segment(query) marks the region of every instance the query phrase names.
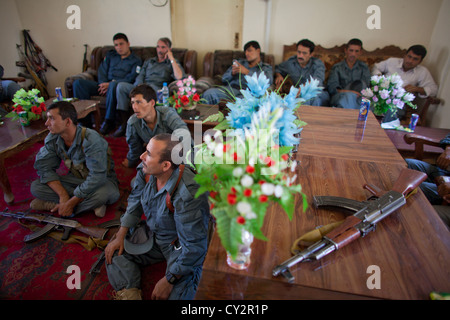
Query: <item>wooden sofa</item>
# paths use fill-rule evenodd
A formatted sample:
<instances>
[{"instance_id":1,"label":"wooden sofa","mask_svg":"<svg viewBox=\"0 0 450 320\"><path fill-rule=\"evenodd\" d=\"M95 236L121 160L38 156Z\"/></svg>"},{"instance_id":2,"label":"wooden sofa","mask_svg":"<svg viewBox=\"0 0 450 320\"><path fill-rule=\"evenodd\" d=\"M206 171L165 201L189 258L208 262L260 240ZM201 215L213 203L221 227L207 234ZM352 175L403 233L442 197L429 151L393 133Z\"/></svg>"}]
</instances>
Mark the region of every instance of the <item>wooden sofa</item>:
<instances>
[{"instance_id":1,"label":"wooden sofa","mask_svg":"<svg viewBox=\"0 0 450 320\"><path fill-rule=\"evenodd\" d=\"M374 64L385 60L392 57L403 58L408 50L402 49L397 46L390 45L385 47L376 49L372 51L363 50L359 59L367 64L371 71ZM316 45L313 56L320 59L325 65L326 70L325 77L325 83L334 64L345 59L345 53L344 51L346 44L329 48L325 48L320 45ZM419 121L418 125L424 126L426 123L426 116L428 109L431 104L440 104L440 99L433 97L428 97L425 99L417 98L418 109L413 111L419 114ZM297 49L297 44L295 43L290 45L284 45L283 50L283 61L286 61L291 56L296 55Z\"/></svg>"},{"instance_id":2,"label":"wooden sofa","mask_svg":"<svg viewBox=\"0 0 450 320\"><path fill-rule=\"evenodd\" d=\"M65 78L65 96L68 98L73 96L73 81L77 79L82 79L97 80L97 70L109 50L113 50L114 46L98 46L93 49L91 53L88 69L85 72ZM182 65L186 73L196 77L197 73L197 51L184 48L172 48L173 55ZM130 47L132 51L142 59L142 63L149 58L156 57L156 47L147 47L137 46L135 47ZM98 96L94 99L98 100Z\"/></svg>"}]
</instances>

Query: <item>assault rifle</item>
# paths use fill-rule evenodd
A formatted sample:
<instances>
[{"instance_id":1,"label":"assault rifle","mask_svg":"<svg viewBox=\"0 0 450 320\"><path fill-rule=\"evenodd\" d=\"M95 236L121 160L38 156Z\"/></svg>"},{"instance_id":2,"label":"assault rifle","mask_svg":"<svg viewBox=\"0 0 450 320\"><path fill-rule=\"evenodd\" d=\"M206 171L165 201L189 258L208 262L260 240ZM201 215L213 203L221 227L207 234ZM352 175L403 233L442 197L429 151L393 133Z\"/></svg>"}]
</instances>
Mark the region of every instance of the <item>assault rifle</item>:
<instances>
[{"instance_id":1,"label":"assault rifle","mask_svg":"<svg viewBox=\"0 0 450 320\"><path fill-rule=\"evenodd\" d=\"M395 183L391 191L384 192L371 185L363 186L378 197L374 200L370 200L361 202L355 200L338 197L324 196L314 196L314 202L316 207L327 206L335 206L351 210L357 213L346 218L343 223L328 233L320 240L295 255L273 269L273 276L277 276L281 274L286 277L289 282L293 282L294 278L290 272L289 268L298 263L305 261L318 260L350 243L355 240L366 235L375 229L377 223L388 216L406 203L406 196L416 189L427 177L425 173L409 169L403 169L398 179Z\"/></svg>"},{"instance_id":2,"label":"assault rifle","mask_svg":"<svg viewBox=\"0 0 450 320\"><path fill-rule=\"evenodd\" d=\"M34 241L44 236L52 231L58 227L62 227L64 231L62 238L62 240L67 240L71 231L75 229L94 238L103 239L109 229L87 226L82 225L77 221L64 218L59 218L48 214L36 213L19 212L15 213L9 212L1 212L0 210L0 215L7 217L37 221L41 223L47 223L44 227L37 231L31 234L24 237L24 241L27 243Z\"/></svg>"}]
</instances>

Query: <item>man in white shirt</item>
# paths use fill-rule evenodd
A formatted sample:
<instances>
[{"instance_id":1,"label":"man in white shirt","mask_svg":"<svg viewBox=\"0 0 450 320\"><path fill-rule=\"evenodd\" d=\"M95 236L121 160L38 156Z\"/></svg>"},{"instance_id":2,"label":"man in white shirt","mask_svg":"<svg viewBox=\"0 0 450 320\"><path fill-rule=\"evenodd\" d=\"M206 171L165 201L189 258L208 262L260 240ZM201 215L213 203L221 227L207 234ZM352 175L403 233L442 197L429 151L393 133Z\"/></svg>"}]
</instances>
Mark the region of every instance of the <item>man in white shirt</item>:
<instances>
[{"instance_id":1,"label":"man in white shirt","mask_svg":"<svg viewBox=\"0 0 450 320\"><path fill-rule=\"evenodd\" d=\"M402 58L390 58L384 61L374 64L372 75L382 75L380 74L390 75L397 73L403 79L405 90L417 95L422 98L425 98L429 96L436 96L438 89L438 87L430 73L426 67L420 65L427 53L427 50L421 45L414 45L408 49L406 55Z\"/></svg>"}]
</instances>

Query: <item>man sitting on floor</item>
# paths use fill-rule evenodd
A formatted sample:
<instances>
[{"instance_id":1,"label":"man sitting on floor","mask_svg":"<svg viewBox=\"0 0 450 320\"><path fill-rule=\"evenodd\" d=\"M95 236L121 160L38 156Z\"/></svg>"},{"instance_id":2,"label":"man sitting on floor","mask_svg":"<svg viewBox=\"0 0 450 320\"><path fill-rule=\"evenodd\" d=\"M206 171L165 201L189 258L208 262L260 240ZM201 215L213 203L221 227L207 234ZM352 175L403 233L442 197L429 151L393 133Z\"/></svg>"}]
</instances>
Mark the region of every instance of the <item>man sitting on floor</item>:
<instances>
[{"instance_id":1,"label":"man sitting on floor","mask_svg":"<svg viewBox=\"0 0 450 320\"><path fill-rule=\"evenodd\" d=\"M95 131L77 125L77 113L75 107L69 102L62 101L54 103L48 107L46 125L50 133L45 140L45 144L36 155L35 166L39 179L34 181L31 185L31 192L36 198L30 204L31 209L38 210L49 210L65 217L73 216L85 211L94 210L96 216L101 217L105 215L106 205L116 202L119 198L118 181L114 169L114 162L108 154L108 143ZM70 172L66 175L60 176L56 171L60 166L62 160Z\"/></svg>"},{"instance_id":2,"label":"man sitting on floor","mask_svg":"<svg viewBox=\"0 0 450 320\"><path fill-rule=\"evenodd\" d=\"M235 97L240 97L243 95L239 92L242 88L244 91L247 87L245 76L246 75L252 76L255 72L259 75L262 71L269 80L269 84L272 84L273 80L273 69L271 65L262 62L260 52L260 46L258 42L255 41L251 41L245 44L244 48L246 59L235 60L233 63L222 76L222 81L224 86L216 88L211 88L205 91L202 98L206 100L206 104L210 104L217 105L222 99L227 100L231 100Z\"/></svg>"},{"instance_id":3,"label":"man sitting on floor","mask_svg":"<svg viewBox=\"0 0 450 320\"><path fill-rule=\"evenodd\" d=\"M172 136L166 133L154 136L149 142L145 151L141 156L142 163L138 166L138 170L128 202L127 210L121 218L121 226L114 239L110 241L105 250L106 267L109 280L117 294L117 299L128 300L142 300L140 287L141 275L140 267L162 261L167 261L166 273L156 284L150 299L193 299L201 276L203 262L206 255L208 223L210 218L207 192L195 198L199 186L194 180L195 173L187 166L175 164L172 154L180 142L172 140ZM128 247L126 238L130 228L134 229L132 236L147 241L132 241ZM147 217L141 228L134 228L140 223L143 213ZM172 210L168 209L172 205Z\"/></svg>"},{"instance_id":4,"label":"man sitting on floor","mask_svg":"<svg viewBox=\"0 0 450 320\"><path fill-rule=\"evenodd\" d=\"M161 133L173 133L176 129L178 134L186 135L186 139L191 140L190 133L186 124L180 117L173 107L156 106L156 93L152 87L146 84L143 84L136 87L131 91L130 95L132 106L134 113L127 122L126 137L129 148L127 158L121 163L126 167L136 167L139 163L141 154L145 151L147 142L155 135Z\"/></svg>"}]
</instances>

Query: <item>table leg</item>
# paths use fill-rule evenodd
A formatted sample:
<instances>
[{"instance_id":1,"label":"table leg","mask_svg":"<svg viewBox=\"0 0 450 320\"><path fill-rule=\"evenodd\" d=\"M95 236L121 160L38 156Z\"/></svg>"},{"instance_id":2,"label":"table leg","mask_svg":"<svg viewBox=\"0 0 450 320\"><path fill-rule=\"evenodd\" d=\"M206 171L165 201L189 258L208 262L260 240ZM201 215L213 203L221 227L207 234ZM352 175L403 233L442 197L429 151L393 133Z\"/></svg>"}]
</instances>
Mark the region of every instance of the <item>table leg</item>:
<instances>
[{"instance_id":1,"label":"table leg","mask_svg":"<svg viewBox=\"0 0 450 320\"><path fill-rule=\"evenodd\" d=\"M10 205L14 203L14 196L12 192L9 180L4 165L4 159L0 157L0 186L2 189L4 193L4 199L7 204Z\"/></svg>"}]
</instances>

